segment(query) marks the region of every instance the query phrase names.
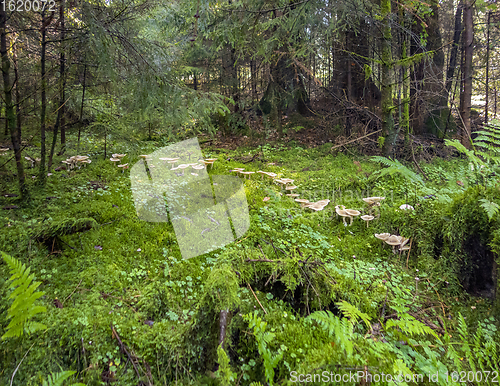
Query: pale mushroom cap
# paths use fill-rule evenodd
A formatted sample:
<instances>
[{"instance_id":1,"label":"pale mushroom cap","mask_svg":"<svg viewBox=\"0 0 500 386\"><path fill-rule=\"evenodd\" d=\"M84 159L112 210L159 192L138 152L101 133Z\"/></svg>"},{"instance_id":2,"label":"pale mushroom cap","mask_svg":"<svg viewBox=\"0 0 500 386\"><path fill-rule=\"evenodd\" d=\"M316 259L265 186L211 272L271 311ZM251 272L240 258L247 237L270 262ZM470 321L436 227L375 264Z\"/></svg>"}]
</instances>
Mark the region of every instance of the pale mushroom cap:
<instances>
[{"instance_id":1,"label":"pale mushroom cap","mask_svg":"<svg viewBox=\"0 0 500 386\"><path fill-rule=\"evenodd\" d=\"M404 245L406 246L402 246L398 249L401 251L405 251L410 250L410 246L408 245Z\"/></svg>"},{"instance_id":2,"label":"pale mushroom cap","mask_svg":"<svg viewBox=\"0 0 500 386\"><path fill-rule=\"evenodd\" d=\"M112 157L115 158L122 158L126 156L126 154L120 154L116 153L118 154L112 154Z\"/></svg>"},{"instance_id":3,"label":"pale mushroom cap","mask_svg":"<svg viewBox=\"0 0 500 386\"><path fill-rule=\"evenodd\" d=\"M350 217L350 215L346 212L345 207L346 206L341 205L337 205L335 208L337 214L343 217Z\"/></svg>"},{"instance_id":4,"label":"pale mushroom cap","mask_svg":"<svg viewBox=\"0 0 500 386\"><path fill-rule=\"evenodd\" d=\"M301 195L299 194L295 194L291 193L293 194L287 194L287 196L294 197L298 197Z\"/></svg>"},{"instance_id":5,"label":"pale mushroom cap","mask_svg":"<svg viewBox=\"0 0 500 386\"><path fill-rule=\"evenodd\" d=\"M364 201L369 204L371 204L379 202L385 199L385 197L366 197L368 198L363 198L363 202Z\"/></svg>"},{"instance_id":6,"label":"pale mushroom cap","mask_svg":"<svg viewBox=\"0 0 500 386\"><path fill-rule=\"evenodd\" d=\"M0 148L0 152L5 152L9 150L9 148Z\"/></svg>"},{"instance_id":7,"label":"pale mushroom cap","mask_svg":"<svg viewBox=\"0 0 500 386\"><path fill-rule=\"evenodd\" d=\"M266 197L262 200L265 202L270 200L270 197Z\"/></svg>"},{"instance_id":8,"label":"pale mushroom cap","mask_svg":"<svg viewBox=\"0 0 500 386\"><path fill-rule=\"evenodd\" d=\"M359 218L363 219L365 221L370 221L374 219L374 216L368 215L364 215Z\"/></svg>"},{"instance_id":9,"label":"pale mushroom cap","mask_svg":"<svg viewBox=\"0 0 500 386\"><path fill-rule=\"evenodd\" d=\"M189 165L185 164L181 164L177 166L177 169L184 169L189 167Z\"/></svg>"},{"instance_id":10,"label":"pale mushroom cap","mask_svg":"<svg viewBox=\"0 0 500 386\"><path fill-rule=\"evenodd\" d=\"M171 160L167 162L170 164L174 164L178 161L176 160Z\"/></svg>"},{"instance_id":11,"label":"pale mushroom cap","mask_svg":"<svg viewBox=\"0 0 500 386\"><path fill-rule=\"evenodd\" d=\"M318 203L314 203L307 205L308 208L313 210L315 211L319 211L324 209L325 205L317 204Z\"/></svg>"},{"instance_id":12,"label":"pale mushroom cap","mask_svg":"<svg viewBox=\"0 0 500 386\"><path fill-rule=\"evenodd\" d=\"M275 179L273 178L277 177L277 174L272 172L268 172L266 173L269 177Z\"/></svg>"},{"instance_id":13,"label":"pale mushroom cap","mask_svg":"<svg viewBox=\"0 0 500 386\"><path fill-rule=\"evenodd\" d=\"M388 239L391 236L390 233L384 233L380 234L375 234L374 236L379 239L384 241Z\"/></svg>"},{"instance_id":14,"label":"pale mushroom cap","mask_svg":"<svg viewBox=\"0 0 500 386\"><path fill-rule=\"evenodd\" d=\"M385 240L384 241L388 244L393 246L397 245L400 245L401 243L401 238L400 236L392 235Z\"/></svg>"},{"instance_id":15,"label":"pale mushroom cap","mask_svg":"<svg viewBox=\"0 0 500 386\"><path fill-rule=\"evenodd\" d=\"M206 161L210 162L214 162L218 159L210 158L208 159L206 159Z\"/></svg>"},{"instance_id":16,"label":"pale mushroom cap","mask_svg":"<svg viewBox=\"0 0 500 386\"><path fill-rule=\"evenodd\" d=\"M404 204L400 206L399 209L404 210L414 210L414 207L408 204Z\"/></svg>"},{"instance_id":17,"label":"pale mushroom cap","mask_svg":"<svg viewBox=\"0 0 500 386\"><path fill-rule=\"evenodd\" d=\"M282 178L281 181L285 182L286 184L290 184L294 182L294 180L286 178Z\"/></svg>"},{"instance_id":18,"label":"pale mushroom cap","mask_svg":"<svg viewBox=\"0 0 500 386\"><path fill-rule=\"evenodd\" d=\"M110 158L110 161L115 162L117 162L122 161L118 158Z\"/></svg>"},{"instance_id":19,"label":"pale mushroom cap","mask_svg":"<svg viewBox=\"0 0 500 386\"><path fill-rule=\"evenodd\" d=\"M305 199L295 199L295 201L303 204L305 203L309 203L309 200Z\"/></svg>"},{"instance_id":20,"label":"pale mushroom cap","mask_svg":"<svg viewBox=\"0 0 500 386\"><path fill-rule=\"evenodd\" d=\"M357 216L361 214L361 212L356 210L348 209L343 210L350 216Z\"/></svg>"},{"instance_id":21,"label":"pale mushroom cap","mask_svg":"<svg viewBox=\"0 0 500 386\"><path fill-rule=\"evenodd\" d=\"M191 167L195 170L201 170L205 168L205 166L203 165L194 165Z\"/></svg>"},{"instance_id":22,"label":"pale mushroom cap","mask_svg":"<svg viewBox=\"0 0 500 386\"><path fill-rule=\"evenodd\" d=\"M261 170L257 171L257 173L262 174L267 174L267 172L263 171L259 171Z\"/></svg>"},{"instance_id":23,"label":"pale mushroom cap","mask_svg":"<svg viewBox=\"0 0 500 386\"><path fill-rule=\"evenodd\" d=\"M250 175L256 173L252 171L240 171L240 174L246 175Z\"/></svg>"},{"instance_id":24,"label":"pale mushroom cap","mask_svg":"<svg viewBox=\"0 0 500 386\"><path fill-rule=\"evenodd\" d=\"M293 190L297 188L297 186L286 186L285 189L288 190Z\"/></svg>"},{"instance_id":25,"label":"pale mushroom cap","mask_svg":"<svg viewBox=\"0 0 500 386\"><path fill-rule=\"evenodd\" d=\"M321 204L326 206L327 205L331 202L330 201L329 199L322 199L324 200L320 200L315 203Z\"/></svg>"},{"instance_id":26,"label":"pale mushroom cap","mask_svg":"<svg viewBox=\"0 0 500 386\"><path fill-rule=\"evenodd\" d=\"M244 168L234 168L231 170L239 172L239 171L243 171L246 169Z\"/></svg>"},{"instance_id":27,"label":"pale mushroom cap","mask_svg":"<svg viewBox=\"0 0 500 386\"><path fill-rule=\"evenodd\" d=\"M401 237L401 241L400 246L403 247L407 244L410 239L409 238Z\"/></svg>"},{"instance_id":28,"label":"pale mushroom cap","mask_svg":"<svg viewBox=\"0 0 500 386\"><path fill-rule=\"evenodd\" d=\"M89 159L85 160L83 160L80 162L90 164L92 161Z\"/></svg>"},{"instance_id":29,"label":"pale mushroom cap","mask_svg":"<svg viewBox=\"0 0 500 386\"><path fill-rule=\"evenodd\" d=\"M128 167L128 163L124 164L118 165L118 167Z\"/></svg>"}]
</instances>

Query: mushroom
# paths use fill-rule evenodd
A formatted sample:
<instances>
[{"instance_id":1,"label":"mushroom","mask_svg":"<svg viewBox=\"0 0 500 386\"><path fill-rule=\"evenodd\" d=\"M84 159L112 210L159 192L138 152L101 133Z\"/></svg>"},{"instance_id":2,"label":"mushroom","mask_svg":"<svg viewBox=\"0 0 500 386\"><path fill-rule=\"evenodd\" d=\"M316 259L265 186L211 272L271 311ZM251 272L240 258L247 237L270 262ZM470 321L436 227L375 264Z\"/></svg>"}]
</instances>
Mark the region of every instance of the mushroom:
<instances>
[{"instance_id":1,"label":"mushroom","mask_svg":"<svg viewBox=\"0 0 500 386\"><path fill-rule=\"evenodd\" d=\"M192 165L192 168L195 170L201 170L205 168L205 166L200 164L194 164L196 165Z\"/></svg>"},{"instance_id":2,"label":"mushroom","mask_svg":"<svg viewBox=\"0 0 500 386\"><path fill-rule=\"evenodd\" d=\"M87 160L82 160L81 163L86 164L90 164L92 161L89 159L85 159Z\"/></svg>"},{"instance_id":3,"label":"mushroom","mask_svg":"<svg viewBox=\"0 0 500 386\"><path fill-rule=\"evenodd\" d=\"M291 193L289 194L285 194L288 196L293 198L298 197L301 195L299 194Z\"/></svg>"},{"instance_id":4,"label":"mushroom","mask_svg":"<svg viewBox=\"0 0 500 386\"><path fill-rule=\"evenodd\" d=\"M384 197L366 197L368 198L363 198L363 202L364 200L367 204L372 205L378 203L386 198Z\"/></svg>"},{"instance_id":5,"label":"mushroom","mask_svg":"<svg viewBox=\"0 0 500 386\"><path fill-rule=\"evenodd\" d=\"M384 240L385 242L393 247L393 253L396 254L396 252L395 247L400 245L401 243L401 236L392 235L385 240Z\"/></svg>"},{"instance_id":6,"label":"mushroom","mask_svg":"<svg viewBox=\"0 0 500 386\"><path fill-rule=\"evenodd\" d=\"M119 162L122 161L118 158L110 158L110 161L115 162Z\"/></svg>"},{"instance_id":7,"label":"mushroom","mask_svg":"<svg viewBox=\"0 0 500 386\"><path fill-rule=\"evenodd\" d=\"M176 169L180 169L182 170L182 174L180 175L184 175L184 169L188 168L190 166L186 164L181 164L179 165L178 165Z\"/></svg>"},{"instance_id":8,"label":"mushroom","mask_svg":"<svg viewBox=\"0 0 500 386\"><path fill-rule=\"evenodd\" d=\"M126 156L126 154L112 154L112 157L115 158L120 158L120 159Z\"/></svg>"},{"instance_id":9,"label":"mushroom","mask_svg":"<svg viewBox=\"0 0 500 386\"><path fill-rule=\"evenodd\" d=\"M270 197L264 197L263 202L266 202L270 200Z\"/></svg>"},{"instance_id":10,"label":"mushroom","mask_svg":"<svg viewBox=\"0 0 500 386\"><path fill-rule=\"evenodd\" d=\"M256 172L259 174L261 174L262 180L264 179L264 175L267 175L267 172L261 171L260 170Z\"/></svg>"},{"instance_id":11,"label":"mushroom","mask_svg":"<svg viewBox=\"0 0 500 386\"><path fill-rule=\"evenodd\" d=\"M285 190L291 191L290 192L291 194L293 190L297 188L297 186L285 186Z\"/></svg>"},{"instance_id":12,"label":"mushroom","mask_svg":"<svg viewBox=\"0 0 500 386\"><path fill-rule=\"evenodd\" d=\"M309 200L305 199L295 199L295 201L300 203L302 208L303 208L309 204L310 204Z\"/></svg>"},{"instance_id":13,"label":"mushroom","mask_svg":"<svg viewBox=\"0 0 500 386\"><path fill-rule=\"evenodd\" d=\"M281 189L283 189L283 187L287 185L288 182L286 180L280 179L276 179L275 182L281 185Z\"/></svg>"},{"instance_id":14,"label":"mushroom","mask_svg":"<svg viewBox=\"0 0 500 386\"><path fill-rule=\"evenodd\" d=\"M242 171L239 173L245 176L249 176L248 177L249 180L251 175L252 174L256 173L252 171L245 171L247 172Z\"/></svg>"},{"instance_id":15,"label":"mushroom","mask_svg":"<svg viewBox=\"0 0 500 386\"><path fill-rule=\"evenodd\" d=\"M277 176L277 174L272 172L267 172L267 176L272 179L275 179Z\"/></svg>"},{"instance_id":16,"label":"mushroom","mask_svg":"<svg viewBox=\"0 0 500 386\"><path fill-rule=\"evenodd\" d=\"M315 211L319 211L324 209L325 205L323 205L317 202L307 205L306 207Z\"/></svg>"},{"instance_id":17,"label":"mushroom","mask_svg":"<svg viewBox=\"0 0 500 386\"><path fill-rule=\"evenodd\" d=\"M414 207L408 204L404 204L400 206L399 209L404 210L414 210Z\"/></svg>"},{"instance_id":18,"label":"mushroom","mask_svg":"<svg viewBox=\"0 0 500 386\"><path fill-rule=\"evenodd\" d=\"M350 222L349 226L351 226L353 221L353 218L361 214L361 212L356 210L348 209L344 209L344 211L348 214L350 218Z\"/></svg>"},{"instance_id":19,"label":"mushroom","mask_svg":"<svg viewBox=\"0 0 500 386\"><path fill-rule=\"evenodd\" d=\"M282 181L286 184L291 184L295 181L294 180L287 178L282 178L281 181Z\"/></svg>"},{"instance_id":20,"label":"mushroom","mask_svg":"<svg viewBox=\"0 0 500 386\"><path fill-rule=\"evenodd\" d=\"M344 226L347 226L346 219L346 217L352 218L346 211L345 208L346 207L342 205L340 205L335 206L336 213L342 217L343 219Z\"/></svg>"},{"instance_id":21,"label":"mushroom","mask_svg":"<svg viewBox=\"0 0 500 386\"><path fill-rule=\"evenodd\" d=\"M368 228L369 225L369 221L373 220L374 218L374 216L368 215L364 215L360 217L364 222L365 220Z\"/></svg>"},{"instance_id":22,"label":"mushroom","mask_svg":"<svg viewBox=\"0 0 500 386\"><path fill-rule=\"evenodd\" d=\"M177 159L172 159L169 161L167 161L168 163L172 165L172 166L171 170L175 170L176 168L174 167L175 163L179 160Z\"/></svg>"},{"instance_id":23,"label":"mushroom","mask_svg":"<svg viewBox=\"0 0 500 386\"><path fill-rule=\"evenodd\" d=\"M204 159L206 160L201 160L198 162L203 162L207 167L208 169L208 165L212 165L212 169L214 162L218 159Z\"/></svg>"},{"instance_id":24,"label":"mushroom","mask_svg":"<svg viewBox=\"0 0 500 386\"><path fill-rule=\"evenodd\" d=\"M118 168L122 168L122 172L123 174L124 170L128 168L128 163L126 164L122 164L118 165Z\"/></svg>"},{"instance_id":25,"label":"mushroom","mask_svg":"<svg viewBox=\"0 0 500 386\"><path fill-rule=\"evenodd\" d=\"M33 168L35 164L35 162L31 157L25 156L24 158L30 162L31 164L31 168Z\"/></svg>"},{"instance_id":26,"label":"mushroom","mask_svg":"<svg viewBox=\"0 0 500 386\"><path fill-rule=\"evenodd\" d=\"M381 234L374 234L375 237L383 241L387 240L391 235L390 233L383 233Z\"/></svg>"},{"instance_id":27,"label":"mushroom","mask_svg":"<svg viewBox=\"0 0 500 386\"><path fill-rule=\"evenodd\" d=\"M315 203L321 204L325 206L329 204L330 200L328 199L322 199L324 200L320 200Z\"/></svg>"}]
</instances>

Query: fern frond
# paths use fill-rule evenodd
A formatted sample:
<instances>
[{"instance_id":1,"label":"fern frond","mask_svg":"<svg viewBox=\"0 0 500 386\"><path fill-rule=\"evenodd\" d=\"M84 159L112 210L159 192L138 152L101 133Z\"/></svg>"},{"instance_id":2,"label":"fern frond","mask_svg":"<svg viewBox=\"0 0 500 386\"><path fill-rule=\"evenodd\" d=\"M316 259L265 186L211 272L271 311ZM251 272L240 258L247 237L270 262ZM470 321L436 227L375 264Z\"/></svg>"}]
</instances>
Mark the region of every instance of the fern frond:
<instances>
[{"instance_id":1,"label":"fern frond","mask_svg":"<svg viewBox=\"0 0 500 386\"><path fill-rule=\"evenodd\" d=\"M413 183L424 185L425 184L421 176L402 164L397 160L387 159L389 158L378 156L374 156L370 158L376 162L380 163L385 166L389 167L373 173L375 175L383 176L388 174L393 175L397 173L401 175L406 179Z\"/></svg>"},{"instance_id":2,"label":"fern frond","mask_svg":"<svg viewBox=\"0 0 500 386\"><path fill-rule=\"evenodd\" d=\"M341 319L334 315L329 311L316 311L308 316L307 319L316 321L321 326L323 330L327 332L331 338L333 338L340 348L346 352L348 357L352 356L354 349L354 334L353 329L354 325L350 321L345 318Z\"/></svg>"},{"instance_id":3,"label":"fern frond","mask_svg":"<svg viewBox=\"0 0 500 386\"><path fill-rule=\"evenodd\" d=\"M28 268L18 260L2 252L2 257L9 267L12 275L9 279L10 283L9 287L14 290L9 297L14 299L13 303L8 311L7 317L10 321L6 333L1 337L4 339L11 337L23 335L24 330L33 316L39 313L46 312L46 308L42 306L36 306L35 301L39 298L44 295L44 292L34 292L40 284L39 282L33 282L34 274L30 274L30 268ZM46 328L46 326L40 323L30 323L27 332L29 333Z\"/></svg>"},{"instance_id":4,"label":"fern frond","mask_svg":"<svg viewBox=\"0 0 500 386\"><path fill-rule=\"evenodd\" d=\"M480 199L481 204L480 205L486 212L490 221L491 221L493 217L497 214L500 209L500 207L498 204L487 199Z\"/></svg>"},{"instance_id":5,"label":"fern frond","mask_svg":"<svg viewBox=\"0 0 500 386\"><path fill-rule=\"evenodd\" d=\"M392 327L398 328L404 334L408 336L429 334L439 338L435 331L423 323L419 321L410 315L405 314L398 319L392 319L388 320L385 326L387 330Z\"/></svg>"},{"instance_id":6,"label":"fern frond","mask_svg":"<svg viewBox=\"0 0 500 386\"><path fill-rule=\"evenodd\" d=\"M361 319L366 324L369 329L371 329L370 319L368 315L364 313L363 313L356 307L345 301L343 301L336 304L345 316L349 318L350 319L352 324L356 326L358 319Z\"/></svg>"},{"instance_id":7,"label":"fern frond","mask_svg":"<svg viewBox=\"0 0 500 386\"><path fill-rule=\"evenodd\" d=\"M73 371L64 371L58 373L50 374L47 379L47 380L43 382L42 386L62 386L64 381L77 372ZM75 383L73 384L69 386L86 386L85 384L79 383Z\"/></svg>"}]
</instances>

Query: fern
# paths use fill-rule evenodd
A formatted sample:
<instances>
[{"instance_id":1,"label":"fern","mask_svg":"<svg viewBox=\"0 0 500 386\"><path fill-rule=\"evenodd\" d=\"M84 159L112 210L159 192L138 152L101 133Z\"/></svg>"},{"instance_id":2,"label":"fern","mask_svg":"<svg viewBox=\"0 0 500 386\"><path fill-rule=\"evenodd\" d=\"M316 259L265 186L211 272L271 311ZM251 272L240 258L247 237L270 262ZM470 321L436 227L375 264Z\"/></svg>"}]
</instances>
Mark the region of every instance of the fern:
<instances>
[{"instance_id":1,"label":"fern","mask_svg":"<svg viewBox=\"0 0 500 386\"><path fill-rule=\"evenodd\" d=\"M47 380L42 382L42 386L62 386L64 381L74 374L76 372L74 371L64 371L59 373L51 374L49 375ZM85 384L79 383L75 383L70 386L86 386Z\"/></svg>"},{"instance_id":2,"label":"fern","mask_svg":"<svg viewBox=\"0 0 500 386\"><path fill-rule=\"evenodd\" d=\"M316 321L321 326L323 330L327 332L331 338L335 339L336 344L343 350L346 352L348 357L352 356L354 348L354 324L345 318L341 319L334 315L329 311L317 311L309 315L307 319Z\"/></svg>"},{"instance_id":3,"label":"fern","mask_svg":"<svg viewBox=\"0 0 500 386\"><path fill-rule=\"evenodd\" d=\"M46 307L35 305L35 301L43 295L43 292L34 292L41 283L39 282L33 282L34 274L30 274L30 268L28 268L18 260L2 252L1 253L3 258L9 267L12 275L10 279L10 288L14 290L9 298L15 299L8 312L7 318L11 319L6 332L1 338L4 339L11 337L23 335L24 329L29 333L39 330L48 328L43 324L30 321L36 314L46 312Z\"/></svg>"},{"instance_id":4,"label":"fern","mask_svg":"<svg viewBox=\"0 0 500 386\"><path fill-rule=\"evenodd\" d=\"M348 317L353 325L357 325L358 319L364 320L363 321L367 326L370 330L372 328L370 323L370 319L368 315L362 312L356 307L345 301L343 301L336 304L345 316Z\"/></svg>"},{"instance_id":5,"label":"fern","mask_svg":"<svg viewBox=\"0 0 500 386\"><path fill-rule=\"evenodd\" d=\"M377 175L381 177L387 175L393 175L397 173L399 174L409 181L413 183L417 184L426 185L425 184L421 176L414 172L410 169L402 164L396 159L393 160L385 157L377 156L370 157L372 160L388 167L372 174Z\"/></svg>"},{"instance_id":6,"label":"fern","mask_svg":"<svg viewBox=\"0 0 500 386\"><path fill-rule=\"evenodd\" d=\"M244 315L244 319L249 322L249 328L253 328L258 347L258 350L263 359L265 370L265 374L267 381L270 385L274 385L274 370L283 356L286 347L283 345L277 350L276 355L272 354L275 353L268 348L268 344L274 339L275 335L274 333L266 331L267 323L262 320L256 313Z\"/></svg>"},{"instance_id":7,"label":"fern","mask_svg":"<svg viewBox=\"0 0 500 386\"><path fill-rule=\"evenodd\" d=\"M424 335L428 334L432 335L438 339L436 332L429 327L423 323L419 321L410 315L406 314L402 314L399 319L392 319L388 320L385 326L387 330L388 328L395 327L403 333L406 337L410 336L411 337L415 335Z\"/></svg>"},{"instance_id":8,"label":"fern","mask_svg":"<svg viewBox=\"0 0 500 386\"><path fill-rule=\"evenodd\" d=\"M490 221L492 220L492 219L495 215L500 210L500 206L496 203L488 200L489 199L480 199L481 204L480 205L486 212Z\"/></svg>"}]
</instances>

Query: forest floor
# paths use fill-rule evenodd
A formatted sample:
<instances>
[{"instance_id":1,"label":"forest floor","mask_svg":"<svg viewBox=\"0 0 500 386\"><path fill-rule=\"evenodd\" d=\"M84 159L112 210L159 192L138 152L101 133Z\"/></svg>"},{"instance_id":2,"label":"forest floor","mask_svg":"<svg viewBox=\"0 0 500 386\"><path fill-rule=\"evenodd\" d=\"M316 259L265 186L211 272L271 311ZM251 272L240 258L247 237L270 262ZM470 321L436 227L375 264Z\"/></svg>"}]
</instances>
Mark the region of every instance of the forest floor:
<instances>
[{"instance_id":1,"label":"forest floor","mask_svg":"<svg viewBox=\"0 0 500 386\"><path fill-rule=\"evenodd\" d=\"M44 331L2 341L0 353L0 384L8 384L15 368L26 354L12 385L36 385L50 373L69 369L77 371L73 378L89 385L162 385L291 384L293 370L300 374L367 369L373 373L440 374L438 381L423 384L450 384L444 372L479 369L498 371L498 317L491 243L499 222L489 218L471 202L492 189L497 192L495 176L489 179L486 188L477 188L482 179L470 171L469 162L461 158L418 160L427 180L420 182L408 167L393 165L390 173L374 159L360 152L356 142L333 153L334 142L318 143L306 127L290 131L289 141L272 141L242 136L212 140L200 136L204 157L217 159L209 175L229 175L235 167L276 173L281 178L292 178L298 194L309 201L331 200L320 212L301 207L272 180L255 175L243 180L249 210L250 228L239 240L207 254L183 260L171 223L152 223L138 219L131 190L129 170L121 171L101 153L101 144L85 141L78 153L90 156L93 162L86 168L53 172L43 190L36 186L38 168L26 169L33 201L27 206L18 201L12 167L2 170L0 208L19 206L15 209L0 209L0 249L29 266L45 295L39 300L47 309L35 319L48 326ZM135 145L117 140L108 152L128 154L123 162L136 164L139 154L149 154L164 145L159 141L140 141ZM370 210L362 197L385 196L369 225L357 217L346 227L334 207L339 204L367 215ZM407 250L399 251L373 236L385 232L410 239ZM1 264L0 290L4 300L9 295L7 266ZM473 234L479 235L473 244L478 252L467 261L461 243L471 242ZM0 333L5 331L9 301L0 304ZM66 154L77 155L75 147L70 144ZM399 209L404 204L411 205L415 210ZM216 349L223 339L224 350Z\"/></svg>"}]
</instances>

